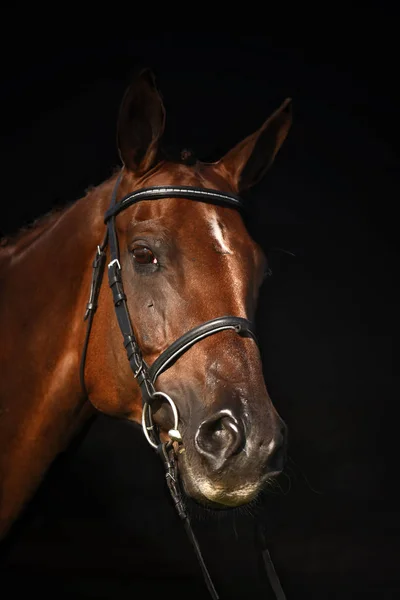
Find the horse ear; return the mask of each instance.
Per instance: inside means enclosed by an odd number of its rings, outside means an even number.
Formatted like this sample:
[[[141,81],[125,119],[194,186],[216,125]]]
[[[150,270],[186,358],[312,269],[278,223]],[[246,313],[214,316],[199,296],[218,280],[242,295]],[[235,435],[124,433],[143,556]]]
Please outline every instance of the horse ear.
[[[154,74],[148,69],[143,69],[136,77],[125,93],[120,108],[117,130],[117,140],[120,157],[126,168],[138,174],[142,175],[156,164],[159,147],[159,141],[164,131],[165,117],[165,109],[155,83]]]
[[[264,123],[261,128],[249,136],[239,143],[224,156],[219,162],[233,179],[233,183],[237,191],[241,192],[251,187],[261,179],[272,164],[277,153],[284,141],[290,128],[292,120],[291,98],[287,98],[283,103]]]

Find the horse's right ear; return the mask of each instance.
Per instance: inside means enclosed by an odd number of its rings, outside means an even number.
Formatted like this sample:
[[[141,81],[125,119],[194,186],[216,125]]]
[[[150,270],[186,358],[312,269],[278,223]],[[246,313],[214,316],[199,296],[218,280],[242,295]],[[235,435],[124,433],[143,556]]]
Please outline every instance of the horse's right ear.
[[[282,104],[264,123],[258,130],[240,142],[223,157],[218,163],[230,177],[235,190],[241,192],[255,185],[264,175],[273,162],[278,151],[286,138],[292,122],[291,98],[287,98]]]
[[[136,77],[125,93],[120,108],[117,131],[117,140],[120,156],[126,168],[138,174],[142,175],[156,164],[159,147],[159,141],[164,130],[165,118],[165,110],[160,96],[156,87],[153,73],[148,69],[143,69]]]

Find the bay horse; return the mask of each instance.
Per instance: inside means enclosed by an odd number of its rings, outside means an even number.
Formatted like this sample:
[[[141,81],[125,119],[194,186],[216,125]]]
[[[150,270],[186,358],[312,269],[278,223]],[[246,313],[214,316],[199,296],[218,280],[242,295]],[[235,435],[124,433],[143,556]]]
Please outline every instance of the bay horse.
[[[173,162],[164,158],[160,148],[166,113],[151,71],[142,70],[122,98],[117,127],[118,148],[123,165],[120,171],[61,212],[50,214],[0,245],[0,354],[1,376],[0,401],[0,538],[4,537],[39,485],[51,463],[96,411],[141,423],[152,446],[156,437],[172,444],[185,494],[202,504],[222,509],[245,504],[254,499],[269,479],[281,471],[284,462],[286,430],[267,393],[259,351],[251,327],[259,290],[266,267],[266,257],[247,232],[240,211],[240,194],[258,182],[271,165],[291,126],[291,103],[289,98],[258,129],[214,163]],[[100,257],[108,264],[109,292]],[[154,364],[159,369],[155,377],[149,377]],[[128,319],[131,330],[124,329],[123,320]]]

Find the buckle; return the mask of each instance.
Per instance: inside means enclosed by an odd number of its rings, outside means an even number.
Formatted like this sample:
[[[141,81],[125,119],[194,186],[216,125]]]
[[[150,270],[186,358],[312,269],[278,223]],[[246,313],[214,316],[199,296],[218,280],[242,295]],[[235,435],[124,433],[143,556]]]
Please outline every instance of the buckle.
[[[113,259],[108,265],[108,269],[109,269],[114,266],[114,264],[116,265],[119,270],[121,270],[121,266],[118,259]]]

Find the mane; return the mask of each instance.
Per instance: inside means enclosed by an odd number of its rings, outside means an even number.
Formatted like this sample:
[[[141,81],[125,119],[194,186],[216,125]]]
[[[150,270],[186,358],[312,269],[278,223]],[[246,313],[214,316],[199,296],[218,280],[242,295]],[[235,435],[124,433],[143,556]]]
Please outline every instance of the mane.
[[[0,258],[2,254],[10,254],[24,250],[36,241],[50,227],[73,205],[78,201],[76,199],[68,203],[55,207],[46,213],[20,228],[15,234],[8,235],[0,238]],[[100,192],[114,180],[117,174],[120,170],[120,167],[115,167],[110,177],[98,185],[89,185],[85,190],[84,197],[90,196]]]
[[[70,205],[69,203],[68,205],[56,207],[52,209],[48,212],[20,228],[16,233],[0,238],[0,250],[5,249],[17,248],[19,251],[27,247],[32,243],[46,230],[48,226],[52,225]]]

